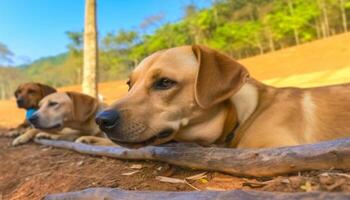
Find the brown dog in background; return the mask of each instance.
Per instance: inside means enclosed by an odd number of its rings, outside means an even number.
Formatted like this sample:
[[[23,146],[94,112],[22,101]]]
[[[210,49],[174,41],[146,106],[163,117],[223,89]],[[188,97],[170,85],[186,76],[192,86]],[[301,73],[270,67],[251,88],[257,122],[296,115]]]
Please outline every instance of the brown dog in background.
[[[107,106],[97,99],[87,95],[75,92],[57,92],[47,96],[40,101],[38,111],[36,112],[28,119],[33,126],[41,131],[41,132],[36,135],[36,138],[42,138],[56,140],[65,140],[98,145],[114,145],[110,140],[106,138],[100,130],[95,122],[95,115]]]
[[[187,142],[193,142],[203,145],[208,145],[216,143],[230,147],[249,148],[277,147],[312,143],[350,136],[350,84],[306,89],[294,88],[277,88],[266,85],[250,77],[246,68],[228,56],[203,46],[196,45],[173,48],[157,52],[144,59],[131,74],[129,82],[130,89],[127,95],[114,103],[106,110],[98,115],[96,120],[100,127],[112,141],[125,146],[136,147],[160,144],[173,140]]]
[[[46,96],[55,92],[57,90],[50,86],[39,83],[30,82],[28,83],[24,83],[18,86],[14,94],[16,99],[17,107],[26,110],[30,109],[37,109],[40,101]],[[35,135],[38,131],[34,129],[29,127],[29,122],[25,119],[23,123],[22,123],[13,130],[7,133],[6,132],[6,136],[17,137],[12,143],[12,145],[17,145],[25,143],[31,140]]]

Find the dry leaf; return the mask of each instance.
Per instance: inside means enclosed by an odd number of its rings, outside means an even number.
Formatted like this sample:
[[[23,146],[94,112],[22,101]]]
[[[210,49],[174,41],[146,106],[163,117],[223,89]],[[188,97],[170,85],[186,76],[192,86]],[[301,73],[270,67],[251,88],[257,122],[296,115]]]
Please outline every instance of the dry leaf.
[[[190,180],[198,180],[207,176],[206,173],[208,172],[205,172],[191,176],[185,178],[185,179]]]
[[[137,170],[135,171],[134,171],[123,173],[120,175],[126,176],[130,176],[139,172],[141,171]]]
[[[206,187],[206,190],[215,191],[227,191],[225,189],[212,187]]]
[[[143,166],[140,164],[134,164],[129,167],[132,169],[142,169]]]
[[[174,178],[167,177],[161,176],[157,176],[156,179],[162,182],[173,183],[186,183],[185,180]]]
[[[300,187],[301,189],[307,192],[308,192],[312,191],[312,187],[310,182],[308,180],[305,184]]]
[[[283,179],[281,182],[285,184],[289,184],[290,182],[290,180],[288,179]]]
[[[80,161],[75,165],[80,166],[84,163],[84,161]]]
[[[198,180],[200,181],[200,182],[204,184],[208,183],[208,180],[204,178],[202,178]]]

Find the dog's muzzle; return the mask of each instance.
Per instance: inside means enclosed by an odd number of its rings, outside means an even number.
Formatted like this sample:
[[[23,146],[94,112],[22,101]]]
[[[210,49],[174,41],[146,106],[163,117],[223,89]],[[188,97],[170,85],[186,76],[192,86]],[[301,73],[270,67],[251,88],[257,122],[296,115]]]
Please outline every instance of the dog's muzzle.
[[[158,133],[154,133],[152,137],[146,138],[142,137],[145,131],[149,130],[143,121],[138,121],[137,119],[130,117],[130,113],[126,110],[121,111],[115,110],[109,109],[111,110],[106,110],[101,112],[97,114],[95,120],[99,127],[107,136],[110,139],[114,142],[122,146],[131,147],[136,147],[145,146],[149,144],[152,144],[158,141],[166,140],[171,137],[174,132],[172,128],[164,129]]]
[[[39,117],[37,114],[34,113],[32,114],[31,115],[27,117],[27,119],[32,125],[36,127],[38,125]]]
[[[131,141],[136,142],[141,139],[139,135],[147,129],[143,122],[139,122],[135,119],[132,120],[127,122],[125,121],[129,118],[125,117],[125,116],[128,111],[123,111],[123,112],[115,110],[109,109],[111,110],[106,110],[101,112],[97,114],[95,120],[99,127],[108,137],[114,141],[127,142]]]

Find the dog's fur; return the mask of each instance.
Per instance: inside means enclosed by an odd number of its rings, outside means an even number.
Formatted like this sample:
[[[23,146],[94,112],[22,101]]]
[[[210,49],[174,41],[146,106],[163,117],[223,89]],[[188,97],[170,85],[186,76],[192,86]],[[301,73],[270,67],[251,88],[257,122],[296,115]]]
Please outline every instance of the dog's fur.
[[[50,86],[39,83],[30,82],[28,83],[24,83],[18,86],[14,94],[16,99],[18,108],[27,110],[32,108],[37,109],[40,101],[46,96],[57,91]],[[14,129],[7,133],[6,132],[6,136],[17,137],[12,143],[13,145],[17,145],[25,143],[31,140],[39,131],[29,127],[28,121],[24,118],[24,122],[19,125]]]
[[[67,140],[85,143],[101,145],[110,145],[114,144],[107,138],[103,138],[104,134],[99,129],[94,120],[97,113],[107,106],[100,102],[95,98],[84,94],[73,92],[58,92],[47,96],[40,101],[39,105],[39,109],[29,121],[38,129],[42,131],[35,136],[38,138],[42,138],[58,140]],[[33,117],[37,119],[37,120],[32,121]]]
[[[231,147],[248,148],[276,147],[312,143],[350,136],[350,84],[309,89],[289,88],[277,88],[266,85],[250,77],[246,68],[229,57],[214,50],[198,45],[173,48],[157,52],[143,60],[136,68],[130,76],[130,89],[127,95],[114,103],[108,108],[117,111],[120,117],[115,126],[105,131],[109,138],[119,144],[137,147],[152,144],[160,144],[172,140],[198,143],[202,145],[208,145],[216,143]],[[167,89],[157,89],[156,85],[164,78],[173,80]],[[237,126],[233,139],[230,138],[230,134]],[[167,134],[161,134],[168,130]]]

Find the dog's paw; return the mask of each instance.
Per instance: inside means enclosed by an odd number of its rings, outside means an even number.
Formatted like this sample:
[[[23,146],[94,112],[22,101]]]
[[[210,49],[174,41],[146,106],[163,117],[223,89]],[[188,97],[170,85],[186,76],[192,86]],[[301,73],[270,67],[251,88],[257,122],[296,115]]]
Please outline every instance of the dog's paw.
[[[89,136],[83,136],[78,138],[74,141],[77,143],[90,144],[95,144],[97,141],[93,138]]]
[[[52,134],[47,133],[43,132],[38,133],[35,137],[37,139],[55,139]]]
[[[80,143],[93,145],[104,146],[120,146],[115,144],[110,140],[105,138],[103,138],[93,136],[82,136],[75,140],[76,143]]]
[[[16,146],[27,143],[31,140],[31,138],[24,136],[26,135],[22,135],[16,138],[12,141],[12,146]]]
[[[1,136],[14,138],[19,136],[21,133],[20,131],[16,130],[10,130],[12,131],[5,132],[1,134]]]

